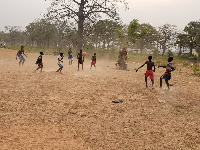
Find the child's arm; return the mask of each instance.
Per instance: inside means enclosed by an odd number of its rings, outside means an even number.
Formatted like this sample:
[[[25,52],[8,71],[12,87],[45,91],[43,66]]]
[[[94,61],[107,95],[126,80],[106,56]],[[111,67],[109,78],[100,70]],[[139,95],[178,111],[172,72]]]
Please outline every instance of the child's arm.
[[[27,57],[24,52],[23,50],[23,54]]]
[[[155,72],[155,68],[156,70],[155,65],[154,63],[154,68],[153,72]]]
[[[175,69],[172,65],[171,68],[172,70],[170,71],[174,71]]]
[[[166,66],[158,66],[158,68],[161,67],[166,68]]]
[[[136,72],[146,64],[146,61],[144,64],[137,69],[136,68]]]

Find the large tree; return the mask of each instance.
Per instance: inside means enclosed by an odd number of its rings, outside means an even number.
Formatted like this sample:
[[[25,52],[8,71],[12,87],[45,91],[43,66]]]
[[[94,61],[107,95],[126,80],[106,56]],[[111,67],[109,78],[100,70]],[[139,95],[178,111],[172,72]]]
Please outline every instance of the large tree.
[[[129,24],[128,29],[128,35],[129,39],[132,43],[136,43],[138,39],[138,32],[137,32],[139,28],[139,23],[137,19],[133,19]]]
[[[47,45],[48,47],[50,46],[50,42],[53,38],[54,40],[55,35],[57,31],[56,27],[47,20],[43,19],[39,20],[35,20],[37,21],[31,23],[27,26],[26,27],[26,31],[29,36],[30,39],[32,44],[34,43],[38,43],[36,44],[42,46]]]
[[[117,22],[111,20],[105,19],[107,20],[101,20],[97,22],[94,26],[94,33],[98,38],[99,41],[103,43],[102,47],[104,50],[107,46],[107,49],[109,49],[111,42],[113,45],[117,38],[117,33],[116,29],[121,27],[120,26]]]
[[[127,3],[126,0],[52,0],[51,5],[48,12],[47,16],[50,18],[69,19],[73,19],[77,22],[78,26],[77,41],[78,42],[77,49],[78,51],[83,45],[83,39],[84,23],[86,19],[88,19],[94,22],[95,21],[99,18],[100,18],[100,13],[104,13],[105,14],[109,17],[114,19],[118,19],[117,11],[118,9],[118,4],[121,3],[125,4],[126,8],[127,7]]]
[[[166,50],[174,46],[175,41],[177,33],[177,30],[175,25],[166,24],[160,27],[159,28],[160,37],[158,38],[160,39],[159,44],[160,42],[161,47],[163,50],[162,55],[164,55]]]
[[[188,38],[187,34],[183,33],[179,33],[176,38],[177,38],[175,44],[176,45],[179,47],[179,51],[178,56],[180,56],[182,52],[182,48],[187,47]]]
[[[200,46],[198,43],[198,40],[200,36],[200,22],[198,21],[191,21],[184,29],[185,33],[186,31],[188,41],[187,42],[188,46],[190,49],[190,55],[192,55],[192,52],[193,48],[197,47],[195,46]]]
[[[21,33],[21,27],[17,26],[5,26],[5,30],[9,32],[10,38],[10,43],[13,44],[19,43],[21,42],[17,40],[21,39],[19,38]]]
[[[141,52],[143,52],[144,46],[146,46],[148,44],[152,44],[154,43],[156,39],[154,38],[157,36],[155,36],[157,32],[155,28],[149,24],[147,23],[142,23],[144,24],[140,24],[137,32],[138,34],[138,40],[137,42],[140,48]]]

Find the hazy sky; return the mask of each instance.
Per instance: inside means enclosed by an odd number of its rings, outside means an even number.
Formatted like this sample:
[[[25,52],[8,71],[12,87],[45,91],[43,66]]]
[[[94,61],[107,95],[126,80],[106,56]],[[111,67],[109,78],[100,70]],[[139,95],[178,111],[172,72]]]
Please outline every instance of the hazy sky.
[[[191,21],[196,21],[200,19],[200,0],[127,0],[129,3],[129,10],[125,12],[123,6],[120,10],[120,16],[124,22],[124,23],[128,24],[131,20],[135,18],[139,20],[139,23],[149,23],[155,27],[163,25],[167,23],[175,25],[180,29],[182,29]],[[49,3],[44,0],[0,0],[0,30],[3,31],[5,26],[21,26],[23,29],[27,25],[35,20],[35,19],[40,18],[42,13],[45,13]]]

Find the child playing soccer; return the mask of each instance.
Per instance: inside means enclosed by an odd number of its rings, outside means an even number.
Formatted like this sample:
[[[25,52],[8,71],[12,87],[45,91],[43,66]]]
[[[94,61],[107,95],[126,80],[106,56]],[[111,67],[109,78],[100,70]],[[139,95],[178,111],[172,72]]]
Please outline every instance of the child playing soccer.
[[[82,49],[80,49],[80,53],[77,54],[78,64],[78,71],[79,69],[79,64],[82,64],[82,69],[83,71],[83,67],[84,57],[82,53]]]
[[[153,87],[154,83],[154,73],[152,72],[155,72],[155,67],[154,62],[151,61],[152,60],[152,56],[149,56],[148,59],[149,61],[147,61],[141,66],[137,69],[136,68],[136,72],[146,64],[147,64],[147,69],[145,75],[144,73],[145,77],[146,87],[148,87],[147,84],[147,77],[149,76],[152,82],[152,88],[155,88]],[[154,67],[154,70],[151,69]]]
[[[24,64],[25,60],[23,56],[22,55],[22,54],[26,56],[27,57],[24,52],[24,47],[25,46],[21,45],[21,50],[18,51],[16,57],[16,61],[17,59],[17,55],[20,60],[19,63],[19,67],[21,63],[22,61],[22,66]]]
[[[95,70],[96,68],[96,54],[95,52],[93,57],[92,55],[92,60],[90,70],[94,64]]]
[[[72,66],[72,63],[73,59],[71,47],[68,52],[68,56],[69,64],[70,66],[70,62]]]
[[[61,73],[63,66],[61,63],[61,61],[63,64],[63,61],[62,61],[64,56],[63,57],[63,53],[59,53],[61,54],[57,57],[58,63],[57,63],[59,67],[59,69],[55,72],[59,72],[60,70],[60,74]]]
[[[160,77],[160,87],[162,87],[162,79],[165,79],[166,84],[168,88],[169,89],[170,89],[169,86],[169,81],[171,78],[171,72],[175,70],[174,66],[173,68],[171,61],[172,63],[173,57],[169,57],[168,60],[168,62],[166,66],[158,66],[158,68],[161,67],[166,68],[166,70],[164,74]]]
[[[42,59],[42,55],[44,55],[43,52],[40,52],[40,56],[38,58],[36,62],[37,65],[38,63],[38,68],[33,72],[36,72],[40,67],[41,69],[40,73],[41,71],[42,73],[43,66]]]

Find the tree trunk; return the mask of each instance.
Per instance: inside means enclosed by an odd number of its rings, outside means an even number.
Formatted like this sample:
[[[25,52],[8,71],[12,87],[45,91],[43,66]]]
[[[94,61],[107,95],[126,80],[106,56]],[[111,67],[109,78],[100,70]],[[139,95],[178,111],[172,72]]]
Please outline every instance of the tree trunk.
[[[78,14],[79,12],[78,19],[78,27],[77,40],[78,44],[77,45],[77,52],[81,49],[83,48],[83,24],[85,19],[84,15],[83,11],[84,13],[84,0],[81,0],[80,7],[79,6],[79,10]]]
[[[182,49],[181,45],[180,48],[178,55],[179,56],[180,56],[182,52],[181,48]]]
[[[144,45],[143,42],[140,42],[140,47],[141,55],[144,51],[142,50],[144,49]]]
[[[164,43],[162,47],[163,49],[162,55],[164,55],[166,50],[166,47]]]
[[[190,44],[190,57],[192,54],[193,44]]]

